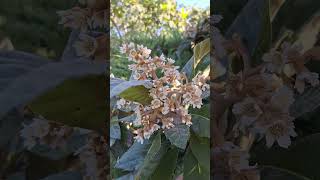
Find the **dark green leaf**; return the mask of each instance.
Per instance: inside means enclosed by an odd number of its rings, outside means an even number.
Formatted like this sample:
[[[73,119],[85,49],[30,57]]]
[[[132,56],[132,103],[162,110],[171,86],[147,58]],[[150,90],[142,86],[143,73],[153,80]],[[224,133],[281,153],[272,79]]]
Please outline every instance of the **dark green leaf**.
[[[82,78],[68,80],[37,98],[31,102],[30,107],[33,111],[40,114],[46,118],[50,120],[59,122],[69,126],[73,126],[100,131],[105,127],[106,123],[106,107],[107,109],[106,100],[106,89],[105,78],[103,74],[98,76],[89,76]]]
[[[252,160],[260,165],[265,166],[275,166],[279,168],[285,169],[307,177],[311,179],[320,179],[320,173],[317,164],[320,160],[320,157],[317,153],[320,152],[320,134],[315,134],[298,140],[295,142],[287,149],[282,148],[274,145],[272,149],[267,149],[263,146],[258,145],[254,147],[251,152]]]
[[[185,148],[189,139],[190,135],[189,127],[187,125],[183,124],[179,124],[174,127],[169,129],[165,129],[164,134],[165,132],[165,136],[169,139],[172,144],[182,149],[186,149]]]
[[[192,132],[190,140],[190,148],[194,156],[197,160],[199,165],[204,168],[209,172],[210,170],[210,148],[209,139],[207,138],[200,138],[195,135]]]
[[[151,103],[152,99],[149,95],[149,89],[148,89],[144,86],[140,85],[138,86],[134,86],[127,89],[120,93],[119,96],[124,99],[131,101],[137,102],[142,104],[147,105]]]
[[[261,180],[312,180],[308,178],[291,171],[288,171],[288,170],[275,167],[271,166],[267,166],[262,168],[260,173],[261,177]]]
[[[110,125],[110,138],[115,139],[120,139],[121,137],[121,130],[119,125],[119,121],[118,121],[117,117],[113,117],[111,120]]]
[[[210,171],[208,171],[199,164],[197,159],[192,152],[190,148],[188,148],[186,154],[184,158],[184,175],[183,173],[184,180],[197,180],[195,179],[204,180],[209,180],[210,176]]]
[[[193,114],[192,117],[192,122],[191,129],[200,137],[205,137],[209,138],[210,136],[210,120],[207,118],[199,115]]]
[[[115,166],[117,168],[129,171],[133,171],[138,170],[140,166],[141,166],[148,151],[150,146],[150,142],[148,141],[144,141],[143,145],[139,142],[135,142],[121,157],[117,162]]]
[[[147,179],[149,179],[160,162],[160,160],[167,150],[168,146],[167,147],[168,144],[161,145],[161,133],[159,132],[153,140],[152,144],[146,156],[142,165],[137,174],[138,179],[142,180]]]
[[[172,148],[174,149],[170,149],[163,157],[160,161],[160,163],[153,174],[151,179],[154,180],[169,180],[173,179],[174,169],[175,171],[178,155],[178,149],[176,148]]]

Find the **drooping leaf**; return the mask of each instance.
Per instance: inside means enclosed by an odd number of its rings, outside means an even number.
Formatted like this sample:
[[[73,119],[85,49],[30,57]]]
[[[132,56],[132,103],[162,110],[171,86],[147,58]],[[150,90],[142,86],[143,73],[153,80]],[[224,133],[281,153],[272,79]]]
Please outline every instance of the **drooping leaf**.
[[[174,170],[175,170],[177,162],[178,154],[178,149],[176,148],[172,148],[161,158],[160,162],[152,176],[151,180],[158,180],[173,179]]]
[[[184,149],[185,149],[186,146],[189,139],[190,135],[189,127],[187,125],[183,124],[179,124],[174,127],[169,129],[165,129],[164,134],[165,132],[165,136],[169,139],[171,143],[179,148]]]
[[[210,171],[210,146],[209,139],[207,138],[200,138],[196,136],[196,135],[192,133],[191,135],[190,142],[190,148],[194,156],[197,160],[199,165],[202,167],[208,172]]]
[[[71,62],[50,62],[39,66],[28,71],[24,71],[18,75],[6,82],[6,85],[0,91],[0,101],[5,103],[0,103],[0,119],[9,111],[13,108],[21,105],[25,105],[37,97],[49,90],[55,87],[67,79],[81,77],[92,74],[99,75],[105,73],[106,69],[105,70],[106,64],[104,63],[95,63],[79,60],[75,60]],[[20,54],[16,55],[10,55],[6,54],[0,54],[0,57],[11,57],[13,61],[15,61],[14,57],[24,58]],[[6,79],[8,73],[16,72],[15,68],[10,68],[7,73],[0,75],[0,79]],[[39,58],[30,58],[27,54],[25,58],[29,58],[33,61],[39,61]],[[8,60],[0,60],[0,66],[6,63],[1,63]],[[14,54],[17,52],[9,51]]]
[[[151,96],[149,96],[149,89],[148,89],[144,86],[141,85],[137,86],[131,87],[125,90],[119,94],[120,97],[130,101],[132,101],[140,103],[146,105],[150,104],[152,100]]]
[[[65,81],[61,84],[50,90],[38,97],[34,99],[30,102],[29,106],[33,112],[40,114],[47,119],[65,124],[66,125],[73,126],[100,131],[102,131],[105,126],[106,129],[106,112],[107,106],[106,102],[107,94],[106,96],[107,89],[106,80],[103,74],[98,76],[88,76],[81,78],[74,79],[70,79]]]
[[[139,168],[142,164],[146,154],[148,151],[151,143],[149,142],[151,141],[144,141],[143,145],[139,142],[135,142],[121,157],[117,162],[115,166],[115,168],[124,169],[122,170],[130,171],[134,171],[139,169]]]
[[[200,137],[205,137],[209,138],[210,136],[210,120],[207,118],[203,116],[194,114],[192,116],[192,122],[191,129]]]
[[[312,180],[308,178],[291,171],[284,169],[279,168],[271,166],[266,166],[261,169],[261,180]]]
[[[210,177],[210,171],[208,171],[199,164],[197,159],[192,152],[190,148],[188,148],[186,154],[184,158],[184,171],[183,176],[184,180],[207,179],[211,178]]]

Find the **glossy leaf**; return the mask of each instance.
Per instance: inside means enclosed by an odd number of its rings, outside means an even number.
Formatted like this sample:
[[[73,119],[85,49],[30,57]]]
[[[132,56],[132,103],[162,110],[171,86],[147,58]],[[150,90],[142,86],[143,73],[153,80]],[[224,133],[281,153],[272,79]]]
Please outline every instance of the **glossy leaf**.
[[[210,136],[210,120],[208,118],[198,115],[193,114],[192,117],[192,122],[191,129],[200,137],[205,137],[209,138]]]
[[[190,148],[188,148],[186,154],[184,158],[184,172],[183,174],[184,180],[190,180],[201,179],[206,180],[210,178],[210,171],[208,171],[199,164],[197,159],[192,152]]]
[[[117,168],[129,171],[134,171],[139,169],[139,168],[142,164],[144,160],[145,156],[148,151],[150,146],[150,142],[148,141],[144,141],[143,145],[139,142],[135,142],[120,158],[117,162],[115,166],[115,168]]]
[[[186,146],[189,139],[190,135],[189,127],[187,125],[183,124],[179,124],[174,127],[169,129],[165,129],[164,134],[165,132],[165,136],[169,139],[171,143],[179,148],[184,149],[185,149]]]
[[[176,148],[172,148],[174,149],[171,149],[161,158],[160,163],[157,168],[153,174],[151,179],[154,180],[158,180],[173,179],[173,177],[174,171],[176,167],[178,155],[178,149]]]
[[[125,90],[119,94],[120,97],[127,100],[137,102],[146,105],[150,104],[152,100],[151,96],[149,96],[149,89],[148,89],[144,86],[141,85],[137,86],[131,87]]]

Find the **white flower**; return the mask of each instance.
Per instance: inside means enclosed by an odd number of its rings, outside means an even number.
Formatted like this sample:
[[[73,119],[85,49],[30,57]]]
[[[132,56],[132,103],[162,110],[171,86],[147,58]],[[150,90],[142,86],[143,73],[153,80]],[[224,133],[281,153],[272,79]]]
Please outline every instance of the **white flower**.
[[[234,105],[232,111],[235,115],[235,116],[239,118],[240,122],[240,126],[242,130],[244,128],[242,127],[247,127],[251,125],[253,122],[257,120],[259,116],[263,113],[261,109],[253,98],[247,97],[242,101]]]
[[[170,58],[167,58],[168,63],[170,64],[174,64],[175,62],[176,61]]]
[[[168,114],[170,109],[168,104],[166,103],[165,103],[162,109],[162,114],[166,115],[167,114]]]
[[[288,121],[282,121],[276,122],[268,127],[265,137],[266,137],[266,146],[270,148],[274,143],[276,140],[280,147],[288,148],[291,143],[291,141],[290,136],[294,137],[298,135],[296,133],[294,130],[294,125],[292,121],[290,120],[286,120]]]
[[[84,57],[89,57],[94,55],[98,47],[98,43],[97,43],[96,39],[83,33],[79,35],[79,41],[76,41],[73,46],[75,49],[77,56]]]
[[[152,109],[155,109],[160,107],[162,103],[159,99],[155,99],[151,101],[151,105]]]

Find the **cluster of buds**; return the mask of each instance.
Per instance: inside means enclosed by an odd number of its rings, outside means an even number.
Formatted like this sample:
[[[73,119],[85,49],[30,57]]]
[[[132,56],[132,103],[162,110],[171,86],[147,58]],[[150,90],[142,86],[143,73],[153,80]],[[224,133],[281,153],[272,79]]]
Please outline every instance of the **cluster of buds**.
[[[87,58],[93,58],[96,60],[105,60],[107,55],[106,53],[107,45],[107,37],[106,33],[108,18],[107,20],[108,13],[107,12],[108,5],[106,1],[102,0],[79,0],[79,6],[77,6],[67,10],[59,11],[57,13],[61,18],[59,24],[63,24],[64,27],[67,27],[80,30],[78,40],[73,43],[73,47],[77,56]]]
[[[174,65],[174,60],[170,58],[165,58],[164,55],[152,57],[150,56],[151,50],[143,46],[139,45],[137,47],[132,43],[128,44],[124,44],[121,48],[121,52],[127,54],[130,61],[134,61],[134,64],[129,65],[129,69],[132,70],[134,80],[150,80],[153,85],[149,92],[152,100],[150,105],[137,105],[135,109],[136,119],[133,123],[139,128],[134,131],[137,135],[135,139],[143,144],[144,139],[148,139],[157,129],[168,129],[182,123],[190,126],[192,123],[191,116],[188,112],[189,105],[195,108],[201,108],[203,96],[202,98],[203,91],[207,91],[210,86],[206,83],[209,78],[204,75],[199,74],[193,78],[190,83],[185,74],[178,71],[179,67]],[[130,104],[121,98],[118,102],[118,108]],[[157,76],[161,73],[161,77]]]
[[[43,145],[47,145],[52,149],[64,148],[65,147],[67,143],[67,139],[73,132],[73,128],[72,128],[65,126],[61,126],[53,123],[49,123],[47,120],[40,118],[33,118],[32,122],[29,124],[23,124],[23,128],[20,132],[20,136],[23,138],[25,147],[30,150],[31,149],[38,144]]]

